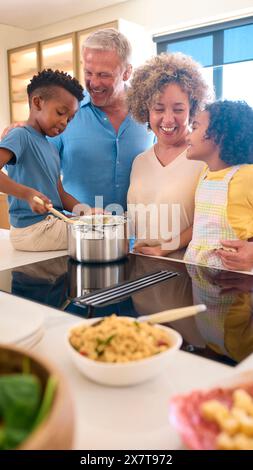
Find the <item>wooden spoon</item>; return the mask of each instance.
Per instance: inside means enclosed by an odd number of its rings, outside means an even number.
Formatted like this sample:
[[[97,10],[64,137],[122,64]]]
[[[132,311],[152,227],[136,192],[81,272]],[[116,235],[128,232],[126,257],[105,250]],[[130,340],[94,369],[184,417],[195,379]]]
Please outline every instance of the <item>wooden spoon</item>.
[[[76,220],[72,220],[72,219],[67,217],[59,211],[52,207],[46,204],[45,204],[43,200],[37,196],[34,196],[33,199],[36,202],[42,205],[50,212],[59,218],[65,221],[66,223],[71,224],[80,225],[80,221]]]
[[[138,321],[146,321],[150,323],[160,323],[169,322],[194,315],[198,313],[206,311],[206,305],[202,304],[198,304],[200,305],[196,305],[174,309],[167,310],[153,314],[144,316],[141,316],[136,319]]]
[[[191,306],[167,310],[153,314],[142,316],[135,318],[132,320],[139,322],[158,323],[162,323],[174,321],[191,316],[195,315],[202,312],[206,311],[207,307],[203,304],[198,304],[200,305],[195,305]],[[103,318],[91,324],[91,326],[96,326],[104,321],[104,318]]]

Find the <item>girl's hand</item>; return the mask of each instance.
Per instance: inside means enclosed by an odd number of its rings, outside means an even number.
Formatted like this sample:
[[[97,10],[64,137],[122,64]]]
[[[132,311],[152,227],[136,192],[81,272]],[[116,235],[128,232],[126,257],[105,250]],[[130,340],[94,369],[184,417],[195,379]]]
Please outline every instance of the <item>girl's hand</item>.
[[[230,241],[221,241],[221,243],[226,249],[231,248],[235,250],[234,252],[226,251],[222,249],[217,250],[216,252],[219,256],[221,260],[223,265],[227,269],[244,271],[242,270],[250,271],[253,267],[253,243],[245,240],[232,240]]]
[[[29,190],[26,197],[25,198],[34,213],[42,214],[48,212],[52,206],[51,200],[49,199],[43,194],[35,190],[31,189],[29,189]],[[38,202],[34,200],[34,196],[36,196],[40,198],[44,203],[44,205],[43,205]]]

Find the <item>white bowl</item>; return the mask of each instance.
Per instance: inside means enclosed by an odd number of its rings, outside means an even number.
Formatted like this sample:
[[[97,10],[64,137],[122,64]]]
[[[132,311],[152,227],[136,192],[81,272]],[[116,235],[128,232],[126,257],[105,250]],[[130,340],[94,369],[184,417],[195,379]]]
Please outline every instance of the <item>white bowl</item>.
[[[125,386],[137,384],[152,379],[161,373],[168,366],[172,359],[174,352],[179,349],[182,343],[182,336],[177,332],[171,328],[160,325],[155,325],[158,327],[166,331],[170,340],[171,346],[165,351],[150,357],[125,363],[106,363],[93,360],[82,355],[71,345],[69,340],[72,330],[82,325],[86,327],[102,319],[103,318],[97,318],[95,319],[83,321],[68,330],[67,339],[67,347],[72,360],[82,374],[83,374],[90,379],[100,384],[112,386]],[[136,318],[126,317],[132,321],[136,321]]]

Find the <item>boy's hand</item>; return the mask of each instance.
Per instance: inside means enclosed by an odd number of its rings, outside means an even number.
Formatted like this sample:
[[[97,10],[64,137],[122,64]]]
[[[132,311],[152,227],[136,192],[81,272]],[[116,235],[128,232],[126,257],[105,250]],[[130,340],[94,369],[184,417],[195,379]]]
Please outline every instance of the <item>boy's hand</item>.
[[[29,190],[29,192],[27,195],[26,200],[30,206],[33,212],[40,214],[42,214],[48,212],[52,206],[51,200],[41,193],[35,190]],[[44,205],[43,205],[35,200],[34,201],[34,196],[36,196],[40,198],[44,203]]]

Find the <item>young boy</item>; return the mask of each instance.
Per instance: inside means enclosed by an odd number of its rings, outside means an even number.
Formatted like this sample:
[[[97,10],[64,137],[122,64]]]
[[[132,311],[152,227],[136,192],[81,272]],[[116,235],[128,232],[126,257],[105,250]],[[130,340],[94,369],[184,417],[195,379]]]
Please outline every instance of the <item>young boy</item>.
[[[9,176],[0,171],[0,191],[9,195],[9,208],[11,228],[10,233],[10,238],[14,247],[19,250],[28,251],[36,251],[59,250],[67,248],[67,231],[66,224],[61,220],[49,214],[51,204],[60,211],[65,210],[71,212],[79,202],[64,190],[60,178],[60,160],[57,149],[46,139],[46,135],[52,137],[62,133],[78,109],[79,103],[83,98],[83,89],[77,80],[63,72],[49,70],[44,70],[33,77],[27,88],[30,112],[26,126],[13,129],[0,143],[0,170],[5,164]],[[33,199],[36,195],[44,201],[45,206],[41,205]]]
[[[194,263],[207,265],[219,268],[222,267],[222,262],[216,251],[222,247],[221,240],[249,240],[253,235],[253,124],[253,109],[244,102],[218,101],[207,106],[205,110],[197,115],[193,123],[193,130],[188,139],[189,146],[186,158],[203,161],[208,165],[201,176],[195,195],[195,208],[192,239],[185,254],[184,260]]]

